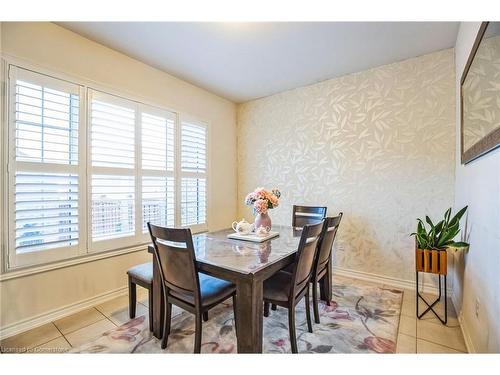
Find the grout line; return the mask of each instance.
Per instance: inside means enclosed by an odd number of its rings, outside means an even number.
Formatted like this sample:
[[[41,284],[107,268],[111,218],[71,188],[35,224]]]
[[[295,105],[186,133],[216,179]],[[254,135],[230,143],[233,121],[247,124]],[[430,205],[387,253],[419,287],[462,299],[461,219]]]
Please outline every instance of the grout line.
[[[72,348],[73,347],[69,341],[59,328],[58,329],[57,325],[55,325],[56,324],[52,322],[58,331],[62,334],[61,335],[68,344],[69,344],[70,348]]]
[[[66,335],[69,334],[73,333],[81,329],[85,328],[102,320],[104,320],[105,316],[98,310],[94,307],[89,307],[89,308],[68,316],[64,318],[61,319],[63,319],[67,318],[82,312],[83,311],[94,309],[95,310],[102,315],[103,315],[103,318],[85,325],[74,330],[67,332],[66,331]],[[64,337],[65,333],[64,335],[59,329],[55,323],[56,322],[50,322],[54,324],[59,331]]]
[[[27,351],[23,353],[28,353],[29,351],[30,350],[34,349],[47,343],[60,337],[59,335],[58,337],[50,339],[50,340],[44,342],[39,344],[40,345],[33,346],[32,348],[28,349],[28,347],[27,346]],[[50,322],[57,330],[61,335],[62,336],[63,336],[62,333],[54,323],[55,322]]]
[[[450,346],[439,343],[438,343],[421,338],[416,338],[419,340],[420,340],[433,344],[444,347],[448,349],[450,349],[461,353],[468,354],[467,352],[462,351],[462,350],[450,347]]]

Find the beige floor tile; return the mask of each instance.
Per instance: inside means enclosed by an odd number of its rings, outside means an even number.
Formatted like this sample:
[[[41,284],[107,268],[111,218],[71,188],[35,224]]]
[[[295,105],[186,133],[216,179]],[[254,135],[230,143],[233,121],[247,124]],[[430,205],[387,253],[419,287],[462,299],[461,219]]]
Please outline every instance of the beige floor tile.
[[[399,327],[399,332],[397,333],[401,333],[410,336],[416,337],[416,319],[413,317],[409,317],[401,314],[400,318]]]
[[[463,354],[462,352],[455,350],[451,348],[447,347],[437,344],[424,340],[420,339],[417,339],[417,353],[444,353]]]
[[[128,307],[117,310],[111,313],[108,317],[112,322],[119,326],[120,325],[124,324],[130,320]],[[141,304],[137,304],[136,309],[136,317],[143,315],[145,316],[147,321],[150,321],[148,320],[149,314],[149,310],[148,308]]]
[[[38,346],[30,351],[31,352],[36,353],[47,354],[51,353],[55,354],[62,353],[66,352],[71,349],[71,346],[65,338],[62,336],[42,345]]]
[[[69,333],[73,332],[94,323],[99,321],[105,319],[104,315],[102,314],[94,308],[90,308],[60,319],[53,322],[61,332],[65,335]]]
[[[447,327],[459,327],[460,325],[458,321],[458,317],[456,313],[452,303],[451,299],[449,297],[447,307],[448,312],[448,316]],[[431,322],[437,324],[442,324],[434,314],[430,311],[424,315],[420,320]],[[438,313],[440,317],[444,318],[444,303],[440,302],[434,306],[435,311]],[[419,300],[419,313],[421,314],[427,307],[423,301]],[[437,296],[432,296],[428,297],[425,297],[428,302],[431,302],[435,300]]]
[[[66,335],[65,336],[67,340],[68,340],[72,347],[77,347],[83,344],[96,338],[106,332],[116,327],[117,326],[107,319],[104,319]]]
[[[452,348],[456,350],[466,352],[466,348],[460,327],[449,327],[423,320],[419,320],[417,323],[417,338],[421,339]]]
[[[112,314],[116,312],[122,311],[124,309],[128,309],[129,303],[128,299],[128,295],[123,295],[103,303],[96,306],[94,307],[98,310],[103,314],[108,317]]]
[[[416,316],[416,307],[415,294],[411,295],[409,292],[405,291],[403,296],[403,300],[401,314],[410,317],[415,318]]]
[[[398,334],[397,343],[397,348],[396,353],[416,353],[416,338],[412,336],[410,336],[403,334]]]
[[[53,323],[49,323],[28,331],[11,337],[1,341],[1,346],[2,352],[24,352],[28,349],[41,345],[59,337],[62,335]]]
[[[146,307],[148,304],[148,290],[139,286],[137,286],[137,301],[145,305]]]

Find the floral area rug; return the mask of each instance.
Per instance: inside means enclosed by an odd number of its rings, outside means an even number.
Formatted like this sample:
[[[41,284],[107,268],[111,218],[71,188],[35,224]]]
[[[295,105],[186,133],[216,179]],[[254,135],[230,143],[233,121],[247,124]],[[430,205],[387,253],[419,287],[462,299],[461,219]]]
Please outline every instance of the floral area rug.
[[[396,343],[402,299],[402,291],[347,278],[335,277],[333,284],[333,299],[329,307],[323,301],[320,305],[320,324],[313,324],[313,333],[307,332],[305,313],[305,302],[298,303],[296,310],[296,322],[299,353],[395,353]],[[93,341],[72,350],[71,353],[192,353],[194,345],[194,320],[192,314],[184,312],[173,318],[171,332],[166,350],[160,349],[160,341],[149,332],[146,316],[140,316],[115,329],[107,332]],[[209,322],[203,322],[202,345],[202,353],[236,353],[237,347],[232,306],[228,301],[209,311]],[[264,319],[263,337],[264,335],[263,349],[264,353],[291,353],[289,337],[287,311],[279,306],[277,311],[271,311],[270,316]]]

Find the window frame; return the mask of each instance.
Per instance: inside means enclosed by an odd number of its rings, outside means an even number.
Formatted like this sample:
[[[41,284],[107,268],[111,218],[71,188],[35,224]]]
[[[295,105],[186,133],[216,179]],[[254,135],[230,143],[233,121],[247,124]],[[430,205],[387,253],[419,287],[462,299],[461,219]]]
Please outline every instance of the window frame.
[[[145,249],[150,240],[148,234],[142,233],[142,176],[152,176],[156,173],[151,170],[146,174],[142,174],[142,158],[141,129],[140,124],[143,112],[153,115],[165,113],[174,115],[174,172],[155,171],[163,177],[173,175],[174,181],[175,226],[180,228],[180,180],[180,137],[181,121],[188,119],[204,125],[206,129],[207,164],[206,169],[206,219],[204,225],[187,226],[195,233],[209,230],[210,184],[211,180],[210,167],[210,122],[182,113],[167,106],[155,103],[148,99],[129,92],[84,78],[45,68],[14,56],[2,54],[1,59],[4,80],[3,84],[5,95],[3,102],[5,115],[0,120],[4,125],[1,137],[6,140],[2,152],[2,200],[3,211],[1,228],[5,236],[1,236],[2,249],[1,254],[2,267],[0,274],[20,274],[24,275],[62,267],[69,263],[74,264],[83,263],[87,261]],[[15,236],[12,232],[15,227],[14,196],[15,184],[15,122],[12,111],[16,104],[12,99],[15,94],[15,78],[11,78],[10,69],[16,67],[79,86],[78,170],[79,208],[78,216],[79,224],[79,238],[76,251],[67,252],[61,247],[28,254],[21,260],[15,249]],[[90,94],[92,90],[136,103],[135,164],[135,235],[129,237],[134,240],[121,242],[119,237],[102,246],[93,246],[91,236],[91,191],[90,187],[92,176],[90,146],[91,141]],[[36,172],[41,171],[37,166]]]
[[[82,136],[85,119],[84,113],[85,109],[85,103],[82,99],[85,93],[83,86],[77,83],[53,77],[10,63],[7,67],[7,85],[8,89],[6,93],[7,103],[7,132],[8,136],[7,149],[7,167],[5,179],[7,183],[6,189],[7,193],[7,218],[6,222],[7,230],[7,253],[5,257],[8,263],[8,269],[24,267],[63,260],[81,255],[85,246],[85,221],[80,220],[85,216],[84,198],[86,194],[83,182],[85,173],[85,162],[81,157],[81,147],[85,147],[84,140]],[[78,165],[52,163],[16,161],[16,134],[16,115],[16,81],[19,75],[32,75],[30,82],[41,85],[48,84],[56,89],[67,91],[68,86],[77,86],[79,97],[78,146]],[[15,201],[15,179],[17,171],[28,172],[51,173],[78,173],[78,229],[79,233],[78,244],[74,246],[65,246],[39,251],[17,254],[16,248]],[[56,80],[65,82],[54,82]]]

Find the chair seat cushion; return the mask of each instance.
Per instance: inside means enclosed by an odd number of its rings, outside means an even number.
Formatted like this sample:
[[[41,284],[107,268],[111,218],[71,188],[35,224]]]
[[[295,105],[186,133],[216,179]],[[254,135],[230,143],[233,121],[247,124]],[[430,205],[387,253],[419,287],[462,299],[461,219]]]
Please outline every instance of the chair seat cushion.
[[[203,306],[208,306],[223,301],[234,293],[236,289],[235,285],[233,283],[201,273],[199,273],[200,293]],[[194,296],[190,293],[181,293],[170,289],[170,295],[194,306]]]
[[[152,262],[148,262],[148,263],[141,264],[133,267],[128,270],[127,273],[128,275],[140,280],[147,284],[152,284],[153,276],[153,266]]]
[[[281,301],[288,301],[292,276],[292,274],[288,272],[283,271],[279,271],[271,277],[264,281],[263,289],[264,300]]]

